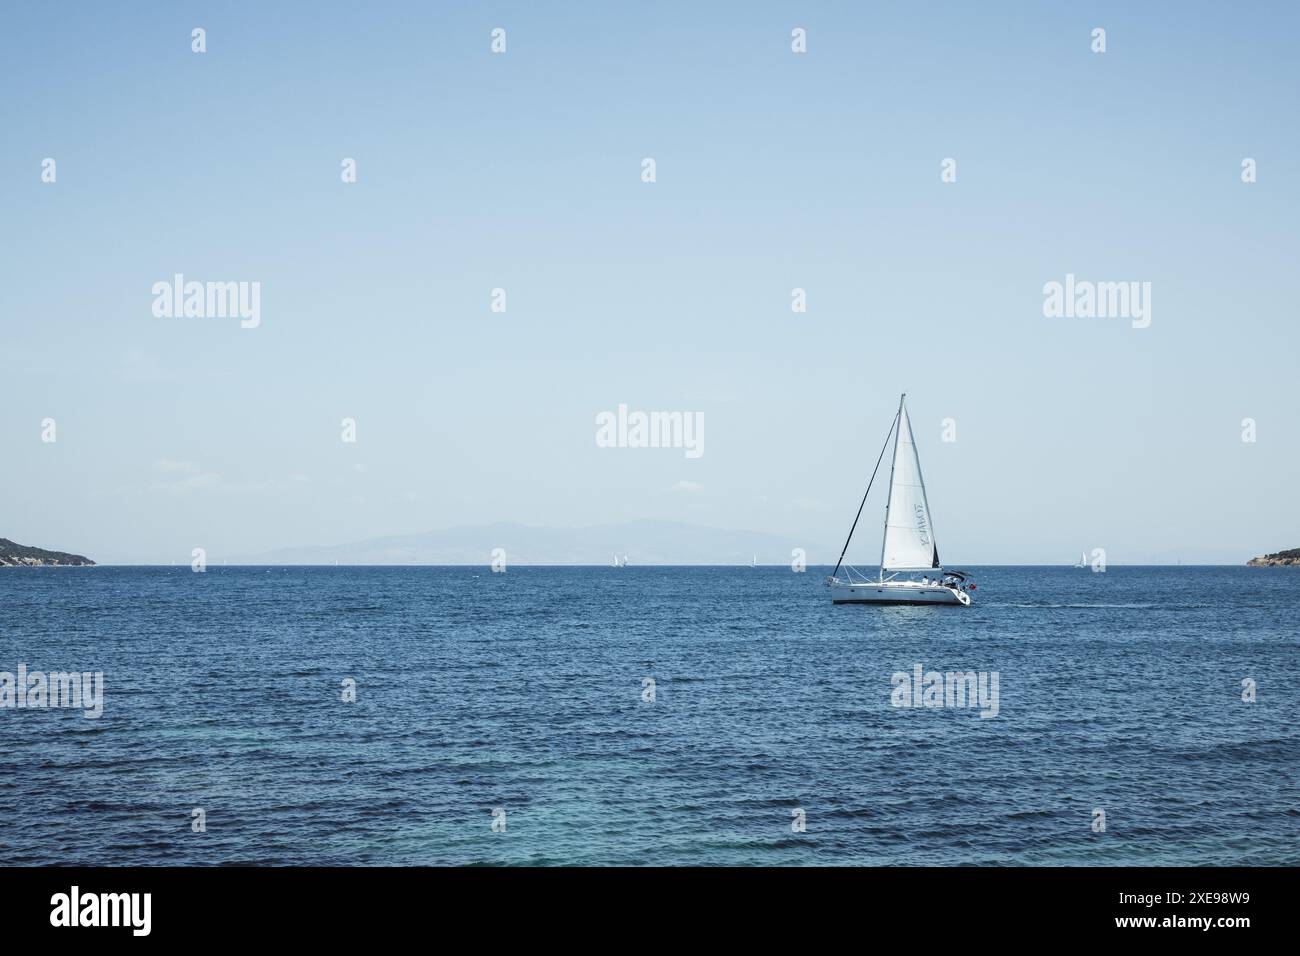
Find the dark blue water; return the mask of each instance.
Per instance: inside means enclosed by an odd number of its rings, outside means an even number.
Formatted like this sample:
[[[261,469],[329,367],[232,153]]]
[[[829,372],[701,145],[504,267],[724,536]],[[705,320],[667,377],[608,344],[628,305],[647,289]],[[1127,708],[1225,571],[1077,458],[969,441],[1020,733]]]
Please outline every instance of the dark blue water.
[[[979,568],[973,609],[832,607],[817,569],[512,568],[502,576],[477,568],[211,568],[0,569],[0,669],[103,671],[104,715],[93,721],[70,709],[0,710],[0,849],[4,863],[118,864],[1300,864],[1300,665],[1296,608],[1300,570],[1229,568]],[[974,709],[893,707],[890,675],[914,668],[999,672],[999,715],[983,720]],[[206,833],[191,832],[192,809],[205,809]],[[343,679],[356,679],[357,702],[341,701]],[[1242,702],[1243,678],[1257,682],[1257,702]],[[805,811],[806,833],[792,832],[793,810]],[[505,833],[491,830],[495,808],[505,809]],[[1093,832],[1094,809],[1105,810],[1106,832]],[[655,701],[642,701],[645,677],[655,679]]]

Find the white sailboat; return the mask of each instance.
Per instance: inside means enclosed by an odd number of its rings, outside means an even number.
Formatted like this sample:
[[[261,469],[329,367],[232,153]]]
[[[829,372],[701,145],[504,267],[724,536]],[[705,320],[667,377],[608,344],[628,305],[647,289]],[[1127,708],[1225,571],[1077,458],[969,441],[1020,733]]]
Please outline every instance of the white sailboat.
[[[828,582],[834,604],[935,604],[969,606],[975,585],[964,572],[944,570],[941,564],[916,447],[905,404],[905,393],[884,444],[839,560]],[[879,572],[874,581],[844,563],[844,558],[892,434],[894,441],[889,493],[885,516]],[[898,577],[909,574],[923,574],[919,579]]]

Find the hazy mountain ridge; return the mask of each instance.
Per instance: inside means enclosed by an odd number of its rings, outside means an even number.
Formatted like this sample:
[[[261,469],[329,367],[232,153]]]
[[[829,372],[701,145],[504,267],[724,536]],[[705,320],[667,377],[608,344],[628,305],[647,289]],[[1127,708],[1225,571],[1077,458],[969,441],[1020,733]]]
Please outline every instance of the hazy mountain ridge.
[[[229,563],[277,565],[307,564],[378,565],[488,565],[494,548],[504,549],[506,564],[603,565],[626,555],[630,565],[711,565],[748,564],[756,558],[760,564],[788,564],[796,547],[806,546],[792,539],[760,532],[711,528],[676,522],[642,520],[619,524],[571,528],[537,527],[514,523],[462,526],[405,535],[381,537],[337,545],[292,547],[229,558]]]

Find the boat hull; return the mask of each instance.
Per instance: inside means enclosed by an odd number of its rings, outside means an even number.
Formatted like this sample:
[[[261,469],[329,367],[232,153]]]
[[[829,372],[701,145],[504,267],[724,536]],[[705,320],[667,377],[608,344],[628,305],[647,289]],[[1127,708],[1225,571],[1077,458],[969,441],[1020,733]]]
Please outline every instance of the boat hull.
[[[863,582],[847,583],[837,582],[830,585],[833,604],[926,605],[970,606],[970,595],[956,589],[937,585],[923,585],[917,582]]]

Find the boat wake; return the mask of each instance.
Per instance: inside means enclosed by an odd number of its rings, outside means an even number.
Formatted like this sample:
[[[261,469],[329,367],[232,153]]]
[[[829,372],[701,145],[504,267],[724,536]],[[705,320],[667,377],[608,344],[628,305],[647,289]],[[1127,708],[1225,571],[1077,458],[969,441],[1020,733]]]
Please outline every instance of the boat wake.
[[[1186,604],[1174,605],[1151,603],[1059,603],[1039,602],[1035,603],[987,602],[992,606],[1033,609],[1122,609],[1145,610],[1201,609],[1215,607],[1210,604]]]

